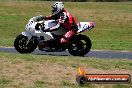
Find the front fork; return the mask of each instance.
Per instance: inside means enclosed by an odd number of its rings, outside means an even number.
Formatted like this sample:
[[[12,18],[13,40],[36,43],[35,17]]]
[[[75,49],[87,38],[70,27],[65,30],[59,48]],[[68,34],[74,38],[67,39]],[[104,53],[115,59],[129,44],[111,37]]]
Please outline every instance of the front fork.
[[[36,38],[33,36],[28,32],[22,32],[22,35],[26,36],[28,39],[26,42],[26,45],[28,45],[30,41],[32,41]]]

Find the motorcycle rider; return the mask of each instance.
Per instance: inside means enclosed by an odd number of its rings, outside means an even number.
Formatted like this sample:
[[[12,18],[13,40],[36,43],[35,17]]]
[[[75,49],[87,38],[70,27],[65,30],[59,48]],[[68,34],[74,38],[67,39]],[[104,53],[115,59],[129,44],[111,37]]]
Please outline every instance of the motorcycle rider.
[[[71,14],[67,11],[64,9],[64,3],[62,2],[55,2],[52,6],[52,15],[44,17],[45,20],[53,20],[51,19],[55,20],[62,26],[66,29],[66,33],[61,37],[60,42],[60,43],[64,44],[68,43],[69,39],[75,34],[77,33],[78,28],[76,19],[71,15],[73,14]],[[54,29],[57,29],[56,26]],[[53,30],[53,28],[51,29]]]

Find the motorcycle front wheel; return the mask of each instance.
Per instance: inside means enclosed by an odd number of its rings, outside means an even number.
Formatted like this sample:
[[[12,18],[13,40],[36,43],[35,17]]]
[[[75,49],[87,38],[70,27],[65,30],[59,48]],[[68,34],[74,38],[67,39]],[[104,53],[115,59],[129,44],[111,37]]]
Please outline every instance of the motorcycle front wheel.
[[[78,35],[75,35],[71,40],[69,45],[69,49],[68,50],[71,55],[76,56],[83,56],[87,54],[90,50],[92,45],[90,38],[84,35],[80,35],[82,34]]]
[[[28,41],[28,37],[25,36],[21,34],[17,36],[14,42],[14,46],[16,50],[20,53],[30,53],[34,51],[37,47],[37,42],[35,38],[31,38],[31,41]],[[28,42],[28,43],[27,44],[27,42]]]

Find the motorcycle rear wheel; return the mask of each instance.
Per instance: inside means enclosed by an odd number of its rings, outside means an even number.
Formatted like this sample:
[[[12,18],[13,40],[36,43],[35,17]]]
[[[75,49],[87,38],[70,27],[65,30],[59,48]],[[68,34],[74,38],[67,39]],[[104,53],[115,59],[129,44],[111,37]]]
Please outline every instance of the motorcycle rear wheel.
[[[35,39],[31,41],[27,44],[28,39],[29,38],[21,34],[17,36],[14,42],[14,46],[16,50],[20,53],[30,53],[34,51],[37,47],[37,41]]]
[[[71,55],[76,56],[83,56],[87,54],[90,50],[92,45],[90,38],[84,35],[83,35],[79,34],[81,35],[76,35],[71,39],[70,44],[68,50]]]

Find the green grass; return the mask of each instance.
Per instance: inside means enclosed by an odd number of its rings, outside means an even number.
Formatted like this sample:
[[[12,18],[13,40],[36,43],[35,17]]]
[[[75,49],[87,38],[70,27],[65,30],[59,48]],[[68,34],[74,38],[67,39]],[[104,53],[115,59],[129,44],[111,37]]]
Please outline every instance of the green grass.
[[[96,58],[82,57],[62,56],[55,56],[43,55],[23,54],[3,53],[1,51],[0,56],[0,88],[9,88],[13,87],[20,88],[53,88],[79,88],[101,88],[99,87],[106,88],[130,88],[132,87],[132,83],[128,84],[94,84],[78,85],[76,82],[75,77],[76,79],[76,74],[78,74],[78,70],[77,70],[79,66],[82,66],[87,69],[86,70],[88,74],[109,74],[107,73],[114,74],[128,74],[132,75],[132,61],[128,59],[113,59],[115,60],[109,59],[102,59]]]
[[[83,3],[79,2],[65,2],[65,6],[67,10],[73,14],[77,19],[79,21],[89,21],[91,20],[95,22],[96,24],[95,28],[90,32],[84,32],[83,34],[89,35],[92,41],[93,47],[92,45],[92,49],[101,49],[120,50],[132,50],[132,2],[106,2],[100,3],[102,2],[87,2]],[[0,1],[0,23],[1,21],[0,28],[0,46],[13,46],[13,42],[16,36],[21,33],[24,29],[27,22],[31,17],[41,14],[43,15],[47,15],[51,14],[51,2],[47,2],[35,1],[36,2],[30,1],[3,1],[5,2]]]

